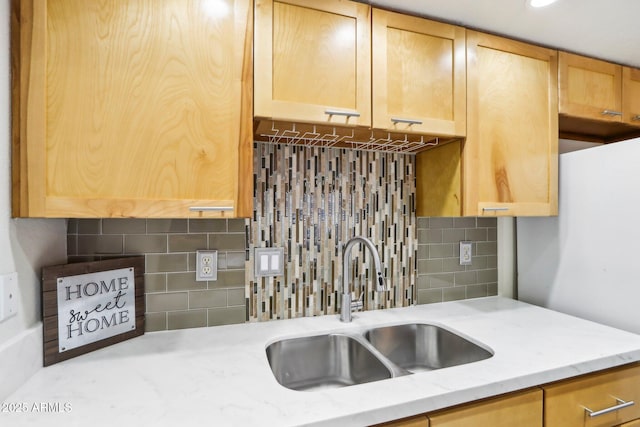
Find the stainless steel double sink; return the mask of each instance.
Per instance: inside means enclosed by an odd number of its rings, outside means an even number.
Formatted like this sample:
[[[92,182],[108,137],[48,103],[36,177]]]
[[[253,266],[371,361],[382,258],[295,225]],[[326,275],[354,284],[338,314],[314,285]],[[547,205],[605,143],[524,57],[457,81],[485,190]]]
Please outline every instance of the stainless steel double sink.
[[[494,353],[482,344],[475,343],[453,331],[437,325],[422,323],[405,324],[372,328],[357,332],[341,333],[333,333],[285,339],[270,344],[265,350],[272,371],[277,381],[285,387],[295,390],[315,390],[348,386],[475,362],[492,357]]]

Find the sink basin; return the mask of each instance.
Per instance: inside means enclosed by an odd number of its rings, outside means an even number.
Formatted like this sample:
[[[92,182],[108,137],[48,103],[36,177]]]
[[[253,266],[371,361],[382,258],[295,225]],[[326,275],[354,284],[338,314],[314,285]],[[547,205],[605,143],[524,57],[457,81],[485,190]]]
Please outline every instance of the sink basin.
[[[281,340],[269,345],[266,350],[268,360],[275,377],[281,385],[294,390],[314,390],[341,387],[385,379],[392,377],[392,372],[360,342],[351,336],[340,334],[321,335]]]
[[[492,357],[492,353],[486,349],[444,328],[435,325],[425,324],[405,324],[395,326],[383,327],[372,329],[365,332],[365,338],[381,353],[393,363],[406,370],[414,373],[444,368],[478,361]]]

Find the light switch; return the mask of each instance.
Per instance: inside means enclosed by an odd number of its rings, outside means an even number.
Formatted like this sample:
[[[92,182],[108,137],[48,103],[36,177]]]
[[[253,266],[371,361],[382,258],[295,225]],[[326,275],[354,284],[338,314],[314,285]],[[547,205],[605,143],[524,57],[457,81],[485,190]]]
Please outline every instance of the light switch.
[[[262,273],[268,273],[269,271],[269,255],[267,254],[263,254],[261,255],[260,256],[260,266],[259,271]]]
[[[279,253],[272,253],[270,256],[271,263],[270,266],[270,270],[273,271],[278,271],[280,263],[280,257]]]
[[[255,256],[254,273],[256,277],[270,277],[284,275],[284,248],[255,248],[254,258]]]

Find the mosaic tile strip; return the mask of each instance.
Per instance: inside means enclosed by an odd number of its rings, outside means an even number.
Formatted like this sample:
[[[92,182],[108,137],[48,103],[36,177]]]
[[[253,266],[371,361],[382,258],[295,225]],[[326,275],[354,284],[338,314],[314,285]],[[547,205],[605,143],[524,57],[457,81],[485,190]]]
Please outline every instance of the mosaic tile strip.
[[[374,272],[362,248],[353,249],[351,269],[356,297],[362,294],[365,310],[406,306],[414,304],[416,295],[415,278],[417,250],[416,238],[414,156],[400,154],[256,143],[254,155],[254,213],[250,231],[246,275],[249,321],[257,321],[339,313],[341,295],[342,249],[350,237],[361,235],[370,238],[376,245],[384,267],[384,275],[391,290],[381,293],[374,291],[372,278]],[[285,271],[283,276],[255,279],[253,272],[253,249],[257,247],[283,247],[285,251]]]

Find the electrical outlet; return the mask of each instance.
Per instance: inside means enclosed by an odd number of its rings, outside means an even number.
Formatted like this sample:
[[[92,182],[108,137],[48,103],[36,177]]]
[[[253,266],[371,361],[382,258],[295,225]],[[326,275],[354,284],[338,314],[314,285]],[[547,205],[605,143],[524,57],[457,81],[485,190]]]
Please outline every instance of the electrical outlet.
[[[197,250],[196,253],[196,281],[212,281],[217,280],[217,250]]]
[[[18,309],[17,274],[16,272],[0,276],[0,322],[17,314]]]
[[[460,241],[460,248],[459,265],[472,265],[472,241]]]

